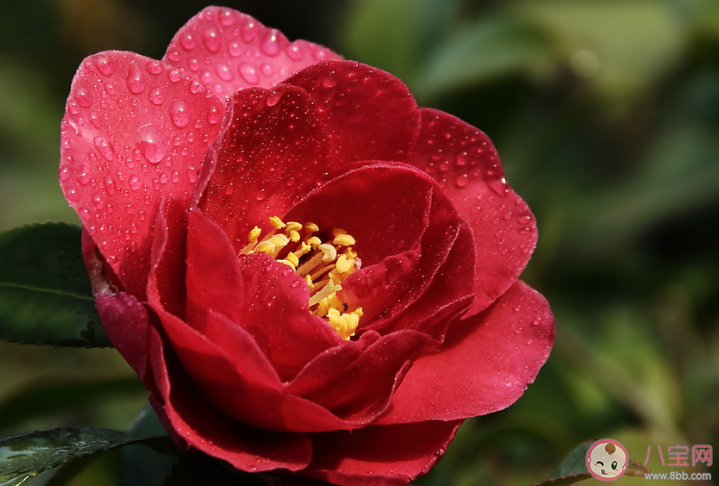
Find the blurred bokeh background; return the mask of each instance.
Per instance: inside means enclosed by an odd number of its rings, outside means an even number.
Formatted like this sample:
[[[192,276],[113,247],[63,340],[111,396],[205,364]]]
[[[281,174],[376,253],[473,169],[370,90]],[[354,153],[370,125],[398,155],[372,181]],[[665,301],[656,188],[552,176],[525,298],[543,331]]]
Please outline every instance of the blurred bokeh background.
[[[266,25],[281,29],[290,39],[302,38],[321,43],[347,57],[391,71],[407,83],[421,105],[443,109],[484,130],[496,143],[510,184],[526,199],[537,216],[540,236],[536,254],[522,277],[548,297],[557,318],[557,339],[553,355],[522,399],[505,411],[467,421],[441,463],[419,485],[526,485],[545,480],[563,457],[582,441],[611,437],[625,444],[633,460],[644,462],[648,445],[654,449],[648,466],[656,472],[700,472],[708,469],[661,467],[655,446],[719,444],[719,10],[719,0],[411,0],[229,1],[224,4],[250,14]],[[45,220],[79,223],[57,187],[59,125],[73,73],[85,56],[106,49],[131,50],[159,59],[176,30],[207,4],[194,0],[157,1],[129,0],[10,0],[0,2],[0,230]],[[126,429],[147,396],[130,370],[114,350],[71,350],[0,343],[0,436],[61,425],[88,425]],[[119,456],[107,453],[70,484],[120,484],[115,471]],[[623,478],[615,484],[638,484],[643,478]]]

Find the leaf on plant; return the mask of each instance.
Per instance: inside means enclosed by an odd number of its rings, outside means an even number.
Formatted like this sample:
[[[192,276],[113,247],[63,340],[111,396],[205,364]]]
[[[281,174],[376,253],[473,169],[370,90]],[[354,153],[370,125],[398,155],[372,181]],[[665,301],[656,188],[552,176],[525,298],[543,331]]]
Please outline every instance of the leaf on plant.
[[[538,483],[534,486],[564,486],[588,479],[592,478],[587,469],[585,463],[586,453],[594,441],[587,441],[578,446],[565,457],[554,471],[549,479],[541,483]],[[631,460],[625,475],[628,476],[642,476],[646,473],[650,472],[648,469]]]
[[[0,233],[0,339],[23,344],[51,344],[57,346],[86,347],[111,347],[96,310],[87,272],[81,256],[81,228],[63,223],[46,223],[25,226]]]
[[[70,461],[131,444],[146,441],[169,441],[169,437],[139,437],[126,433],[108,429],[82,427],[80,428],[58,428],[31,432],[17,436],[10,437],[0,440],[0,483],[5,482],[9,484],[20,484],[26,479],[46,470],[57,467]]]

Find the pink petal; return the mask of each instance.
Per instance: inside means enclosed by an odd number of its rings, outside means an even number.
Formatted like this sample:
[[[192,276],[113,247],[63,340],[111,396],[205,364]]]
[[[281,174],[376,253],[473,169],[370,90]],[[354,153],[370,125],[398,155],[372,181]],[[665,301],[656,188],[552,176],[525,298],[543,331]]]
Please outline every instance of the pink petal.
[[[337,54],[319,45],[300,40],[290,43],[281,32],[266,27],[250,16],[228,8],[208,7],[196,15],[180,29],[171,42],[163,60],[177,68],[183,70],[195,80],[200,81],[214,92],[228,97],[241,89],[252,87],[272,87],[296,72],[314,63],[328,59],[341,59]]]
[[[526,203],[506,184],[500,162],[495,149],[488,137],[477,129],[448,114],[433,109],[422,109],[422,129],[410,156],[410,162],[439,181],[463,218],[470,222],[477,245],[475,280],[476,301],[467,315],[472,315],[484,309],[506,291],[513,283],[527,264],[535,247],[537,238],[536,222]]]
[[[114,271],[127,292],[142,299],[149,266],[152,236],[150,230],[160,197],[184,201],[188,199],[208,145],[219,133],[224,104],[212,94],[195,90],[189,79],[173,77],[170,66],[132,53],[109,51],[89,57],[83,62],[74,78],[62,125],[60,180],[66,198],[82,219],[83,224]]]
[[[319,118],[325,129],[330,158],[337,163],[342,161],[377,160],[405,162],[414,141],[419,132],[420,116],[416,102],[407,88],[399,79],[384,71],[351,61],[329,61],[310,66],[284,82],[306,89],[316,104]]]
[[[150,347],[151,365],[159,395],[154,401],[155,405],[162,403],[163,408],[159,414],[167,417],[174,431],[190,445],[212,456],[226,461],[236,468],[249,472],[264,471],[282,468],[295,471],[305,468],[309,462],[312,454],[311,445],[307,435],[298,433],[287,433],[258,429],[233,420],[220,413],[202,394],[195,386],[172,353],[154,328],[150,328]]]
[[[243,256],[238,260],[229,240],[222,229],[195,209],[190,216],[187,259],[188,321],[193,325],[208,308],[220,313],[252,335],[272,364],[283,381],[289,381],[310,361],[320,353],[343,342],[327,323],[309,312],[309,295],[305,282],[287,266],[273,260],[264,253]]]
[[[482,313],[453,323],[439,352],[418,359],[393,398],[390,412],[379,420],[377,424],[390,424],[439,420],[452,420],[482,415],[506,408],[521,396],[548,358],[554,338],[554,320],[546,299],[521,281],[517,281],[500,299]]]
[[[311,465],[299,474],[343,486],[390,485],[405,485],[417,477],[427,472],[440,460],[463,420],[447,422],[429,422],[389,426],[372,426],[351,432],[338,432],[312,435],[313,457]]]

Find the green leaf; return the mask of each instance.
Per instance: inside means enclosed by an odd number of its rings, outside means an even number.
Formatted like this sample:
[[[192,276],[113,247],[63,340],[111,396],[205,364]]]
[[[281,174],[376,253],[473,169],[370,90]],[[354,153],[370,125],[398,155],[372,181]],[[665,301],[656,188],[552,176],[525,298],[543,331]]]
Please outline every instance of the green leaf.
[[[96,310],[87,272],[81,256],[81,228],[63,223],[46,223],[30,225],[0,233],[0,339],[25,344],[51,344],[57,346],[86,347],[111,347]]]
[[[436,96],[451,90],[486,83],[508,75],[521,74],[540,76],[550,69],[555,57],[554,49],[547,36],[534,27],[506,16],[496,15],[480,19],[478,22],[448,38],[436,48],[422,74],[417,79],[416,95],[429,97]]]
[[[126,433],[108,429],[83,427],[81,428],[58,428],[31,432],[17,436],[10,437],[0,440],[0,482],[7,482],[12,485],[20,484],[28,478],[46,470],[57,467],[70,461],[138,442],[145,441],[169,441],[169,437],[139,437]]]
[[[588,479],[592,477],[586,468],[585,461],[587,451],[594,441],[588,441],[579,445],[564,458],[548,480],[534,486],[564,486]],[[650,470],[631,460],[625,474],[627,476],[642,476]]]

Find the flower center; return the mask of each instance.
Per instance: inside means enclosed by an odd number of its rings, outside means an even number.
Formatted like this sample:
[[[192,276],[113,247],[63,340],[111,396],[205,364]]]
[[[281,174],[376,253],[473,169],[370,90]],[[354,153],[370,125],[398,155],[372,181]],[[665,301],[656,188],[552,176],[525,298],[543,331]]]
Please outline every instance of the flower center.
[[[313,223],[283,222],[277,215],[268,219],[274,229],[260,240],[261,230],[257,225],[250,231],[248,237],[249,243],[240,251],[238,255],[247,255],[258,252],[264,252],[295,270],[305,281],[310,292],[309,304],[311,313],[325,319],[344,341],[354,336],[363,309],[344,301],[336,294],[342,289],[341,284],[346,278],[360,268],[361,262],[351,245],[355,245],[355,239],[344,230],[336,228],[329,232],[321,232],[318,226]]]

